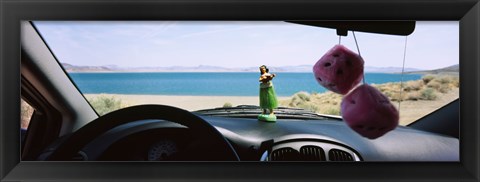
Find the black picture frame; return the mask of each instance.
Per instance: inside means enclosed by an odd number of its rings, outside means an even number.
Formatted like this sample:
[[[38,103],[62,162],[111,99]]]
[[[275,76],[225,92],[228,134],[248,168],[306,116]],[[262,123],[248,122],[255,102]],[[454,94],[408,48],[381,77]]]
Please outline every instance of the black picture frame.
[[[387,180],[410,181],[476,181],[480,180],[479,171],[479,94],[480,20],[480,5],[477,0],[362,0],[358,1],[342,0],[333,1],[293,0],[181,0],[177,1],[169,0],[100,0],[0,0],[0,128],[0,180],[5,181],[92,181],[104,180],[117,181],[123,180],[140,181],[150,180],[159,181],[183,181],[206,180],[237,181],[254,180],[277,181],[318,181],[322,180],[335,181],[383,181]],[[275,162],[271,163],[251,162],[33,162],[20,161],[19,123],[20,119],[20,26],[21,20],[287,20],[291,21],[300,20],[451,20],[460,21],[460,112],[461,116],[460,131],[460,162],[371,162],[347,163]]]

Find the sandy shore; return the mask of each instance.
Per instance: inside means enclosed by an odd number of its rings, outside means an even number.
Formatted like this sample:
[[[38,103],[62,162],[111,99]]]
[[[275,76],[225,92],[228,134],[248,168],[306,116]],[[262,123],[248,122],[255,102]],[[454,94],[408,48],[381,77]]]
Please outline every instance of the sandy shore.
[[[255,96],[176,96],[154,95],[134,95],[112,94],[86,94],[87,99],[93,98],[101,95],[110,96],[121,99],[122,105],[127,106],[146,104],[157,104],[168,105],[177,107],[192,111],[211,108],[222,107],[225,103],[229,103],[233,106],[242,105],[259,105],[259,98]],[[400,125],[406,125],[430,113],[459,97],[459,89],[455,89],[447,94],[438,95],[440,96],[434,101],[404,101],[401,103],[400,114]],[[287,100],[291,97],[278,97],[278,100]],[[398,102],[393,102],[394,105],[398,107]]]
[[[177,107],[182,108],[186,110],[193,111],[203,109],[207,109],[211,108],[222,107],[226,103],[230,103],[234,106],[241,105],[259,105],[259,98],[256,96],[177,96],[155,95],[135,95],[113,94],[84,94],[89,99],[101,95],[110,96],[114,96],[120,99],[127,105],[153,104],[157,104],[168,105]],[[291,97],[278,97],[279,100],[288,99]]]

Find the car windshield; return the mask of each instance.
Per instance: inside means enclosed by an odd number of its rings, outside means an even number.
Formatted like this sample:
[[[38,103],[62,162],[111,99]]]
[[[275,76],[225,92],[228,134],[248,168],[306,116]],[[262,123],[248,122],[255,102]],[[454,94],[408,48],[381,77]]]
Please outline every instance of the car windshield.
[[[279,113],[292,116],[340,116],[341,110],[342,95],[329,91],[318,83],[312,71],[313,65],[332,47],[339,44],[362,56],[364,63],[364,81],[384,93],[400,112],[400,125],[407,125],[459,98],[459,25],[457,21],[447,22],[416,22],[415,30],[411,35],[403,36],[361,32],[355,32],[355,38],[350,31],[347,36],[339,37],[335,29],[303,25],[279,21],[272,22],[204,21],[35,21],[34,25],[70,78],[100,116],[123,107],[144,104],[159,104],[173,106],[203,114],[219,113],[223,116],[235,115],[241,117],[250,112],[260,112],[261,66],[265,65],[269,73],[275,75],[269,83],[273,85]]]

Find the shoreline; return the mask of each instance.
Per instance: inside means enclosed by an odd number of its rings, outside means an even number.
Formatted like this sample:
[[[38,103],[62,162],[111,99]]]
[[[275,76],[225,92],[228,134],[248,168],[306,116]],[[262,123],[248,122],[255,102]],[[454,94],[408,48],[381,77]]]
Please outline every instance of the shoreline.
[[[181,108],[190,111],[194,111],[203,109],[207,109],[221,107],[226,103],[230,103],[232,106],[243,105],[259,105],[259,96],[194,96],[172,95],[151,95],[129,94],[83,94],[88,99],[100,96],[113,97],[120,99],[126,106],[138,105],[143,104],[156,104],[167,105]],[[292,97],[277,97],[278,100],[284,100],[289,99]]]
[[[218,71],[214,70],[210,71],[206,70],[207,71],[197,71],[191,70],[175,71],[171,70],[167,71],[154,71],[142,70],[130,71],[132,70],[126,71],[78,71],[68,70],[65,72],[70,73],[122,73],[258,73],[258,71]],[[424,75],[429,74],[440,75],[444,74],[451,75],[458,75],[458,72],[445,72],[431,73],[427,71],[422,71],[424,72],[408,72],[402,73],[405,74],[413,74]],[[401,72],[365,72],[365,74],[402,74]],[[311,73],[311,71],[275,71],[275,73]]]
[[[83,94],[87,99],[91,99],[100,96],[113,97],[122,101],[122,107],[145,104],[156,104],[167,105],[176,107],[191,111],[221,107],[226,103],[230,103],[232,106],[245,105],[259,105],[259,96],[185,96],[163,95],[150,95],[128,94]],[[412,101],[402,101],[400,111],[400,125],[406,125],[440,108],[458,98],[459,94],[459,90],[458,88],[448,93],[440,95],[438,99],[433,101],[424,100]],[[293,97],[277,97],[279,103],[289,101]],[[398,107],[398,102],[392,101],[392,104],[396,107]],[[419,107],[420,104],[423,107]]]

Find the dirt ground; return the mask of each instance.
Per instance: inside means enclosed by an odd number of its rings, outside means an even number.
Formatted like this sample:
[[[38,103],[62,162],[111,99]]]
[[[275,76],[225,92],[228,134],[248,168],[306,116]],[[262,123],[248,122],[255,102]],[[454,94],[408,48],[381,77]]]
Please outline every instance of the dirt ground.
[[[456,88],[445,94],[439,94],[437,99],[432,101],[421,100],[417,101],[405,101],[401,102],[399,112],[400,110],[400,125],[406,125],[432,112],[453,101],[459,97],[459,90],[460,89]],[[398,102],[394,102],[395,105],[398,109]]]

